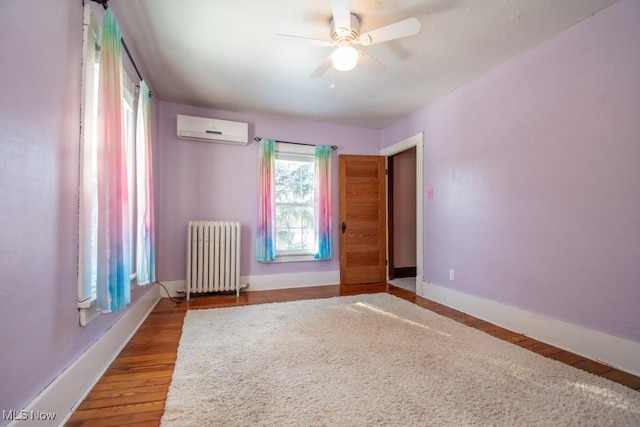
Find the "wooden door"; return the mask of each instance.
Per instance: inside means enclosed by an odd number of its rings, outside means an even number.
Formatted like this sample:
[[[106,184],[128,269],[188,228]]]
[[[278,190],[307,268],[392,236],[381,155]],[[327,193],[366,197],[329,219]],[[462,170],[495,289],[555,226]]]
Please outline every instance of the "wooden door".
[[[339,155],[339,162],[340,250],[340,284],[374,283],[386,281],[386,191],[385,158],[380,156]]]

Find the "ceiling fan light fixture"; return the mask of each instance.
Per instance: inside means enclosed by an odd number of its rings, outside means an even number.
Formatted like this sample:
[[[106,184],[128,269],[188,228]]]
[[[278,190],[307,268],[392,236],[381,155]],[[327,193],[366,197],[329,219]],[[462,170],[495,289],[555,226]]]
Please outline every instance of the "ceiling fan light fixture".
[[[349,71],[355,68],[357,64],[359,56],[358,51],[350,45],[344,45],[339,47],[332,53],[331,57],[332,63],[335,69],[339,71]]]

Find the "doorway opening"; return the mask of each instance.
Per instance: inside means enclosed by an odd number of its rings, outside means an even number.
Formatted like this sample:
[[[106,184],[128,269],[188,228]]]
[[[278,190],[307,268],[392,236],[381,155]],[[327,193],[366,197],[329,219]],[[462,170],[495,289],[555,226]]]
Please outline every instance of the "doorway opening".
[[[387,185],[388,191],[388,271],[389,283],[412,292],[416,293],[417,258],[416,235],[416,146],[387,157],[388,181]]]
[[[423,296],[423,205],[424,201],[423,192],[423,134],[422,132],[381,150],[380,154],[387,158],[388,172],[387,186],[388,190],[387,211],[388,222],[387,229],[387,254],[388,264],[387,275],[389,283],[413,291],[419,296]]]

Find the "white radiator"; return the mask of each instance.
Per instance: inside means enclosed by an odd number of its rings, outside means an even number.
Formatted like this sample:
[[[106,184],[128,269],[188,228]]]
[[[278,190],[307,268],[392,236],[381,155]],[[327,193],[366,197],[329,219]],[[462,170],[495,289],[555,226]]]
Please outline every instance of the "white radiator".
[[[241,227],[239,222],[201,221],[189,221],[188,226],[187,256],[186,292],[188,301],[191,293],[200,293],[234,291],[239,297],[240,285],[240,235]]]

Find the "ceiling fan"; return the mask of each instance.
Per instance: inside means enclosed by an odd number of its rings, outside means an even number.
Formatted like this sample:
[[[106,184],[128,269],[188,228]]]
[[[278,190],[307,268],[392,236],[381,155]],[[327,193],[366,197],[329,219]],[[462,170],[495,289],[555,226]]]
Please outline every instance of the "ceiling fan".
[[[414,17],[390,24],[360,35],[360,21],[358,16],[350,12],[350,0],[330,0],[332,12],[331,28],[329,34],[329,39],[320,39],[282,34],[276,34],[277,39],[292,41],[323,47],[335,47],[333,53],[322,62],[310,76],[312,78],[317,78],[323,75],[332,64],[337,71],[349,71],[355,68],[360,60],[366,60],[377,65],[382,68],[386,68],[383,64],[362,50],[356,49],[354,45],[367,46],[417,34],[421,26],[420,21]]]

